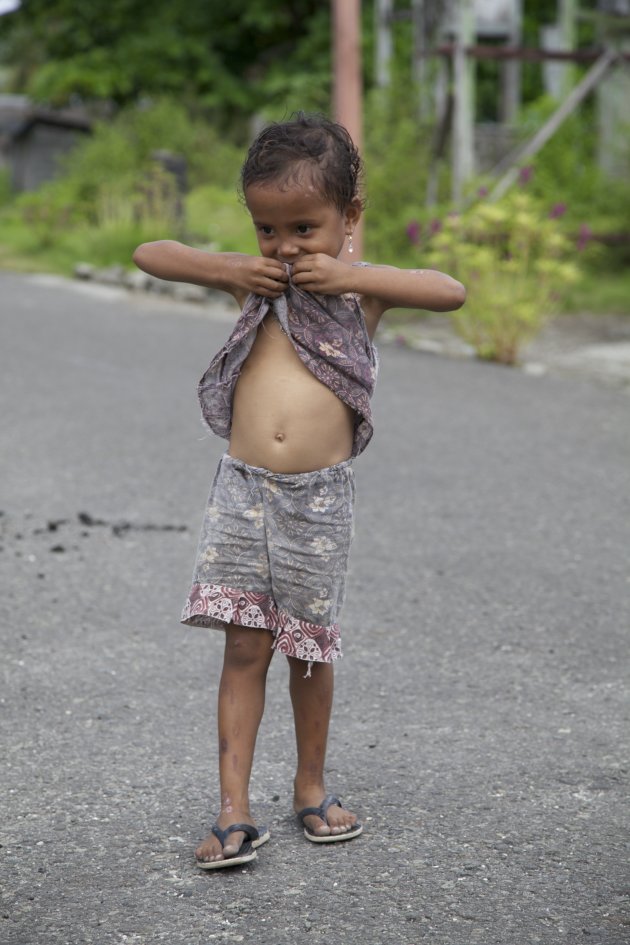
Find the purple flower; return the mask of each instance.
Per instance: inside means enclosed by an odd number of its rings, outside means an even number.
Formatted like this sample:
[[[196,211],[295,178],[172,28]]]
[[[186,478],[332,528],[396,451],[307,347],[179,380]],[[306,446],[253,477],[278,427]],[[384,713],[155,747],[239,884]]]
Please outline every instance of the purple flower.
[[[577,250],[581,252],[585,249],[588,244],[593,237],[593,232],[587,224],[582,224],[580,227],[577,240]]]
[[[521,168],[519,172],[518,180],[521,186],[526,186],[533,177],[534,169],[533,165],[528,165]]]
[[[414,245],[418,244],[420,239],[421,231],[421,224],[417,220],[413,220],[407,225],[406,230],[406,234],[410,242]]]
[[[442,228],[442,223],[439,219],[435,218],[430,221],[429,227],[429,231],[430,235],[434,235],[440,232]]]
[[[557,219],[561,217],[565,214],[567,210],[567,204],[560,202],[555,204],[554,205],[549,214],[549,219]]]
[[[479,198],[483,198],[487,196],[489,192],[489,190],[486,186],[482,186],[477,190],[477,195]]]

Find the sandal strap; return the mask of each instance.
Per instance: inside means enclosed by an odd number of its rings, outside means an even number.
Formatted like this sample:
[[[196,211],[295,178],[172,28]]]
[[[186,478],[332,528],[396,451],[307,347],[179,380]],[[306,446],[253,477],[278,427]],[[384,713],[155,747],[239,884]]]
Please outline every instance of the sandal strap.
[[[213,833],[219,840],[222,846],[225,846],[225,841],[230,834],[236,832],[242,832],[246,834],[250,842],[258,839],[259,835],[257,828],[250,824],[242,823],[238,823],[223,829],[216,824],[211,828]]]
[[[316,807],[306,807],[299,812],[299,816],[302,820],[307,816],[313,815],[318,817],[326,822],[327,820],[326,814],[329,807],[335,805],[341,807],[343,806],[339,798],[334,795],[330,794],[325,797],[320,806]]]
[[[336,795],[330,794],[323,799],[320,810],[324,813],[321,815],[324,820],[327,820],[326,814],[330,806],[339,806],[341,809],[343,806],[341,801]]]

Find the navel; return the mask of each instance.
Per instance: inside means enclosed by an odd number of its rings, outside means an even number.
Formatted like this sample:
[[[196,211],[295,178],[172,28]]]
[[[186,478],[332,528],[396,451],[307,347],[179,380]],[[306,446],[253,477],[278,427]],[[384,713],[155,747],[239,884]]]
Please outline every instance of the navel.
[[[275,434],[275,440],[279,442],[283,442],[285,438],[285,434],[281,432],[279,432]]]

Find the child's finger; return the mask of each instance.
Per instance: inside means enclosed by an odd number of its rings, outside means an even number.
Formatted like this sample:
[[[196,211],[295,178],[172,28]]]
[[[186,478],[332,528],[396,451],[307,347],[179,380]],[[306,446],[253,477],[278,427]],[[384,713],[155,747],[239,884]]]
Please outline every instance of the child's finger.
[[[277,298],[283,294],[286,288],[285,284],[273,278],[264,278],[259,280],[254,287],[254,291],[258,294],[270,298]]]
[[[303,256],[293,264],[292,271],[294,275],[301,273],[308,272],[312,270],[315,264],[317,256],[313,255],[307,255]]]
[[[289,278],[285,268],[281,263],[273,261],[266,261],[264,272],[264,274],[277,281],[287,283]]]

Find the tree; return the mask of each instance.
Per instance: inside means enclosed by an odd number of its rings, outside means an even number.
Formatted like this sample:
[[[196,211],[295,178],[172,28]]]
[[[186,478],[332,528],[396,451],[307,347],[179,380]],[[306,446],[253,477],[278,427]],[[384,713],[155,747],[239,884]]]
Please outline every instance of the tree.
[[[13,91],[26,92],[38,100],[59,106],[74,101],[110,100],[120,106],[146,96],[173,94],[200,104],[219,115],[250,113],[265,104],[291,94],[305,72],[311,73],[302,88],[316,96],[329,87],[329,9],[321,0],[231,0],[230,4],[211,0],[186,0],[185,4],[152,0],[94,0],[79,4],[74,0],[23,0],[20,9],[0,19],[0,39],[5,61],[13,67]]]

